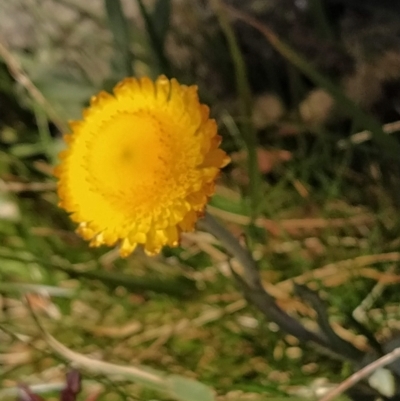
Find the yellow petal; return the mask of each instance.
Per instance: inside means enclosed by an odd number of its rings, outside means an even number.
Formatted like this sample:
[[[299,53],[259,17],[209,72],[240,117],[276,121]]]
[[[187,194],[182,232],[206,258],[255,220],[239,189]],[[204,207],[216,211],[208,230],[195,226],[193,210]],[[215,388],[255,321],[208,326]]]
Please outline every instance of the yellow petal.
[[[178,246],[181,231],[192,231],[214,189],[214,183],[221,169],[230,158],[219,147],[220,142],[215,121],[209,118],[209,108],[199,102],[196,86],[180,85],[177,80],[160,76],[154,82],[148,78],[127,78],[116,85],[112,95],[102,91],[91,99],[90,107],[83,111],[83,120],[70,122],[72,133],[65,136],[66,150],[60,153],[60,163],[55,170],[58,181],[59,204],[70,214],[71,219],[79,224],[77,232],[93,246],[120,244],[120,255],[126,258],[140,243],[148,254],[158,253],[165,245]]]

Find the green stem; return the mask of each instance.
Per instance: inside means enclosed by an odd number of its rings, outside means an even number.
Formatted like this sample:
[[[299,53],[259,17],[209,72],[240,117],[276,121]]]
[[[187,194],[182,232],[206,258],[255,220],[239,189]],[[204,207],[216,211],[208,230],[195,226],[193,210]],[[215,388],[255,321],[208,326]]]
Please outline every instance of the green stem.
[[[205,216],[201,223],[209,232],[219,239],[228,252],[234,256],[241,265],[243,269],[243,278],[232,269],[232,273],[244,292],[245,297],[262,312],[269,319],[274,322],[284,331],[296,337],[301,341],[306,342],[312,342],[316,345],[322,347],[325,352],[332,350],[326,339],[318,334],[308,330],[303,325],[280,308],[273,297],[264,289],[257,265],[249,251],[241,246],[238,240],[223,226],[208,213],[206,212]]]
[[[318,32],[322,39],[334,41],[334,35],[329,22],[324,5],[322,0],[310,0],[309,5],[314,18],[315,23],[317,32]]]
[[[253,105],[251,91],[249,86],[246,66],[240,49],[236,39],[235,34],[221,5],[219,0],[213,0],[213,5],[223,32],[227,41],[235,72],[236,86],[239,98],[241,118],[242,118],[241,127],[243,138],[247,148],[247,157],[249,180],[249,190],[251,202],[251,216],[253,220],[256,217],[260,198],[260,191],[261,175],[258,167],[257,146],[257,134],[252,121],[252,117]]]
[[[234,256],[241,265],[243,269],[243,273],[247,286],[255,288],[260,284],[261,278],[257,266],[252,256],[248,250],[242,247],[238,240],[222,225],[210,214],[207,211],[202,222],[202,223],[210,233],[220,240],[223,245],[228,252],[229,253]]]

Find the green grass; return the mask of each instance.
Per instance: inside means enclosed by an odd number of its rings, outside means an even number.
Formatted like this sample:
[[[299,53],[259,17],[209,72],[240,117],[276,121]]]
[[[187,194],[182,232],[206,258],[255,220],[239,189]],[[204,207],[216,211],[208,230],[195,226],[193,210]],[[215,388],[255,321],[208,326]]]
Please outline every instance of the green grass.
[[[7,54],[0,53],[0,102],[5,105],[0,125],[0,399],[13,400],[16,396],[5,393],[21,382],[31,385],[62,382],[66,371],[78,361],[51,345],[50,335],[70,349],[93,359],[93,366],[81,365],[85,395],[100,391],[99,400],[213,400],[255,400],[312,399],[311,388],[316,378],[323,377],[335,384],[350,374],[355,366],[325,355],[278,330],[255,306],[247,304],[229,269],[229,257],[222,246],[201,229],[183,238],[180,248],[166,250],[152,259],[139,250],[128,259],[120,259],[115,249],[93,249],[77,236],[67,214],[59,208],[52,171],[63,143],[53,113],[57,109],[63,124],[87,104],[90,95],[127,75],[166,75],[198,85],[220,127],[224,147],[234,160],[222,173],[209,209],[236,237],[248,243],[259,266],[263,283],[272,285],[282,309],[309,325],[316,319],[310,304],[293,294],[284,282],[314,272],[318,277],[305,282],[324,299],[323,310],[354,346],[362,347],[365,342],[351,322],[351,314],[370,293],[382,275],[395,274],[400,231],[398,202],[393,188],[400,183],[398,170],[386,168],[399,147],[395,137],[384,134],[377,116],[355,104],[337,82],[290,45],[290,41],[276,35],[271,27],[259,26],[266,47],[270,43],[286,69],[279,72],[273,64],[264,66],[267,76],[284,75],[289,93],[275,92],[287,108],[279,120],[257,130],[251,118],[258,91],[251,87],[252,65],[246,52],[242,53],[240,29],[224,10],[209,16],[159,0],[153,10],[143,1],[135,2],[141,24],[135,26],[119,2],[104,1],[105,15],[98,29],[110,31],[112,60],[89,60],[111,66],[100,80],[91,81],[89,72],[70,69],[64,74],[34,74],[40,67],[35,53],[22,55],[10,48]],[[391,280],[366,312],[366,326],[382,343],[397,326],[398,284]],[[326,90],[341,107],[318,128],[302,120],[297,106],[303,90],[311,83]],[[270,171],[259,172],[256,154],[258,148],[288,150],[292,159],[275,163]],[[118,378],[110,365],[105,371],[96,366],[96,360],[151,371],[161,382],[145,382],[134,372]],[[16,84],[10,58],[25,67],[25,78],[33,83],[53,107],[50,112],[29,89]],[[367,143],[341,151],[336,143],[361,129],[373,131],[373,146]],[[313,1],[316,34],[335,39],[318,0]],[[193,31],[181,30],[173,17],[193,22]],[[83,20],[100,21],[89,13],[76,10]],[[351,259],[350,268],[333,265]],[[226,66],[234,80],[227,83]],[[362,255],[378,258],[360,262]],[[393,252],[392,259],[376,256]],[[218,71],[217,57],[224,60]],[[213,27],[206,29],[203,17]],[[221,51],[213,55],[213,44]]]

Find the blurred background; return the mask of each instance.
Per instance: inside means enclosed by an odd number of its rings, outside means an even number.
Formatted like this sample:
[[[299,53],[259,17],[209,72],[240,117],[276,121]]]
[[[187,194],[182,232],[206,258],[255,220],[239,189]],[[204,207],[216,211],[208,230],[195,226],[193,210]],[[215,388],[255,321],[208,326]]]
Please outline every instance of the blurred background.
[[[335,332],[367,356],[355,366],[363,366],[378,345],[387,344],[399,332],[400,184],[400,3],[388,0],[192,0],[2,0],[0,6],[0,399],[15,399],[13,389],[20,381],[32,385],[62,382],[68,368],[47,345],[26,303],[26,298],[53,337],[77,352],[117,364],[132,365],[140,364],[198,380],[213,389],[220,400],[315,399],[351,373],[355,364],[322,354],[282,332],[244,299],[231,277],[227,255],[211,235],[201,230],[185,235],[178,249],[165,249],[162,255],[151,259],[139,251],[126,260],[120,260],[117,250],[89,248],[75,233],[67,215],[58,208],[52,171],[63,145],[62,134],[68,131],[67,120],[79,119],[91,96],[103,89],[109,91],[125,76],[176,77],[181,83],[198,85],[201,101],[209,105],[232,161],[222,173],[208,210],[237,236],[246,239],[259,265],[264,284],[283,310],[314,330],[319,305]],[[98,400],[131,400],[172,399],[168,396],[126,381],[118,382],[107,376],[83,372],[85,394],[100,393]],[[306,285],[319,295],[317,304],[307,302],[293,290],[293,282]],[[358,399],[373,399],[379,395],[370,389]],[[386,399],[395,399],[397,377]]]

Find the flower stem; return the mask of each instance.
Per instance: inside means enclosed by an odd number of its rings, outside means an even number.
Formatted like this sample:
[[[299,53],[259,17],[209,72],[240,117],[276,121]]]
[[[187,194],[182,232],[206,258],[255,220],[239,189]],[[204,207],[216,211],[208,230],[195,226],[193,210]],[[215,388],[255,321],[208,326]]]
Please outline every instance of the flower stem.
[[[223,33],[226,39],[231,56],[235,74],[236,82],[236,88],[239,99],[240,115],[242,120],[240,126],[243,137],[247,150],[247,166],[249,178],[249,195],[251,207],[251,218],[254,220],[259,209],[260,199],[260,184],[262,180],[258,165],[257,148],[258,142],[256,130],[252,122],[253,103],[251,89],[249,84],[247,70],[245,62],[234,31],[225,12],[220,0],[213,0],[211,3],[218,19]]]
[[[243,247],[235,237],[222,225],[212,216],[206,212],[202,224],[205,229],[218,238],[229,253],[234,256],[241,265],[243,270],[241,275],[231,268],[232,273],[248,301],[255,306],[269,319],[274,322],[284,331],[296,337],[301,341],[306,342],[312,342],[316,345],[322,347],[323,351],[335,354],[340,357],[335,350],[333,350],[326,338],[322,335],[308,330],[298,321],[289,315],[278,306],[274,298],[264,289],[257,265],[249,251]]]
[[[260,284],[261,278],[257,266],[252,256],[248,250],[242,247],[237,238],[234,237],[230,231],[229,231],[222,225],[210,214],[207,211],[202,222],[209,232],[219,239],[229,253],[234,256],[241,265],[243,269],[244,280],[249,287],[255,287]]]

